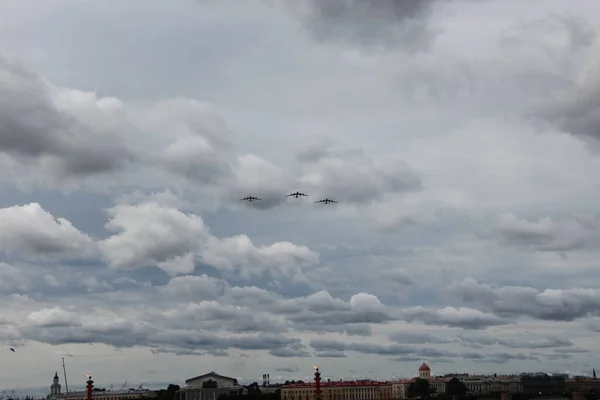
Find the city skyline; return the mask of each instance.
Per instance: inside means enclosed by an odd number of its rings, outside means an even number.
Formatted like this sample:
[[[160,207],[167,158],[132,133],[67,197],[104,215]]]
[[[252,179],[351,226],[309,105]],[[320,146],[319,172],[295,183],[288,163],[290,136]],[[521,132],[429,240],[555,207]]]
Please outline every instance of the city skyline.
[[[598,357],[597,336],[600,331],[600,279],[597,273],[600,248],[600,88],[599,1],[444,0],[363,2],[343,0],[188,0],[72,1],[4,0],[0,4],[0,300],[1,387],[16,389],[47,381],[66,361],[70,387],[89,373],[98,382],[177,382],[210,370],[250,379],[309,376],[314,365],[336,376],[408,377],[425,360],[437,375],[460,370],[506,373],[542,370],[580,375],[591,373]],[[325,197],[338,203],[314,204]],[[238,200],[251,196],[262,200],[248,202]]]
[[[457,377],[464,379],[508,379],[524,374],[533,375],[541,374],[564,375],[560,373],[549,373],[545,371],[532,371],[503,375],[495,373],[483,373],[453,372],[442,374],[434,374],[427,364],[427,372],[431,373],[426,379],[434,379]],[[143,382],[136,388],[127,381],[123,385],[111,383],[100,382],[93,387],[117,393],[135,393],[140,390],[146,391],[163,389],[171,384],[175,384],[185,387],[185,379],[181,381],[154,383],[147,385]],[[388,379],[378,379],[377,377],[367,376],[352,378],[327,375],[323,375],[322,383],[325,387],[329,382],[338,383],[365,382],[404,382],[421,377],[421,368],[427,363],[423,363],[419,369],[411,376],[395,377]],[[253,383],[257,383],[262,386],[277,386],[292,382],[301,381],[305,384],[315,385],[314,366],[312,375],[288,377],[279,376],[274,380],[270,380],[270,374],[262,374],[262,381],[237,377],[240,385],[249,385]],[[43,386],[24,388],[14,391],[15,395],[22,397],[28,395],[43,397],[47,394],[66,393],[66,387],[62,384],[57,370],[52,380],[53,384],[49,386],[50,392],[46,393],[48,387]],[[69,393],[75,395],[85,393],[85,385],[80,385],[78,381],[74,386],[70,386]],[[589,374],[569,376],[569,378],[585,378],[597,380],[594,367],[593,372]],[[57,384],[58,386],[57,393],[52,392]],[[11,390],[0,388],[6,392]],[[211,371],[208,375],[215,372]]]

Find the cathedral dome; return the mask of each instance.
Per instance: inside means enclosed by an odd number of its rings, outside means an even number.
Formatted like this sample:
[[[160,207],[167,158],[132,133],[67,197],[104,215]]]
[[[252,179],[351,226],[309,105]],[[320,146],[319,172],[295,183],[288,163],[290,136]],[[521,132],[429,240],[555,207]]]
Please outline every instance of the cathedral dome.
[[[423,363],[419,368],[419,372],[424,371],[430,371],[430,367],[425,363]]]

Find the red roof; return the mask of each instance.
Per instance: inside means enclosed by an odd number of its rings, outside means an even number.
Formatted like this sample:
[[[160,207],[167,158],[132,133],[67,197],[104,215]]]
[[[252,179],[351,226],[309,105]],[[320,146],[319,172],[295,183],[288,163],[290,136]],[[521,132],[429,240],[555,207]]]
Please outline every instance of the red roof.
[[[320,385],[322,387],[326,387],[363,386],[373,386],[386,385],[390,383],[385,381],[359,380],[357,381],[341,381],[321,382]],[[315,382],[305,382],[307,383],[293,384],[285,385],[284,388],[314,387],[315,387]]]
[[[424,363],[419,367],[419,371],[430,371],[430,367],[425,363]]]

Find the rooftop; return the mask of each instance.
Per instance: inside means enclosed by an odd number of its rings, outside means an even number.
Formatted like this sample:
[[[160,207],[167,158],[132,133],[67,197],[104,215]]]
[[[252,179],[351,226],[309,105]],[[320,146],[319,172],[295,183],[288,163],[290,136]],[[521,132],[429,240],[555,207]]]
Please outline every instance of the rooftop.
[[[321,382],[320,387],[327,387],[338,386],[336,387],[345,386],[375,386],[388,384],[392,383],[387,381],[383,382],[381,381],[367,380],[356,380],[352,381],[333,381]],[[306,383],[298,383],[286,385],[283,387],[288,388],[315,387],[315,382],[308,382]]]

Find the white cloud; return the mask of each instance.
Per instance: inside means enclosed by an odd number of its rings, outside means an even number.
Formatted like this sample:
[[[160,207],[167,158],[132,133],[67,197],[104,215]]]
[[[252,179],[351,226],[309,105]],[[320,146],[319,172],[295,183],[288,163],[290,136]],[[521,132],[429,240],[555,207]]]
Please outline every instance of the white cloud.
[[[41,258],[62,257],[68,256],[79,257],[91,254],[93,250],[93,239],[73,226],[72,223],[63,218],[57,218],[46,211],[37,203],[31,203],[21,206],[14,206],[0,209],[0,247],[0,251],[7,253],[19,253],[27,257]]]

